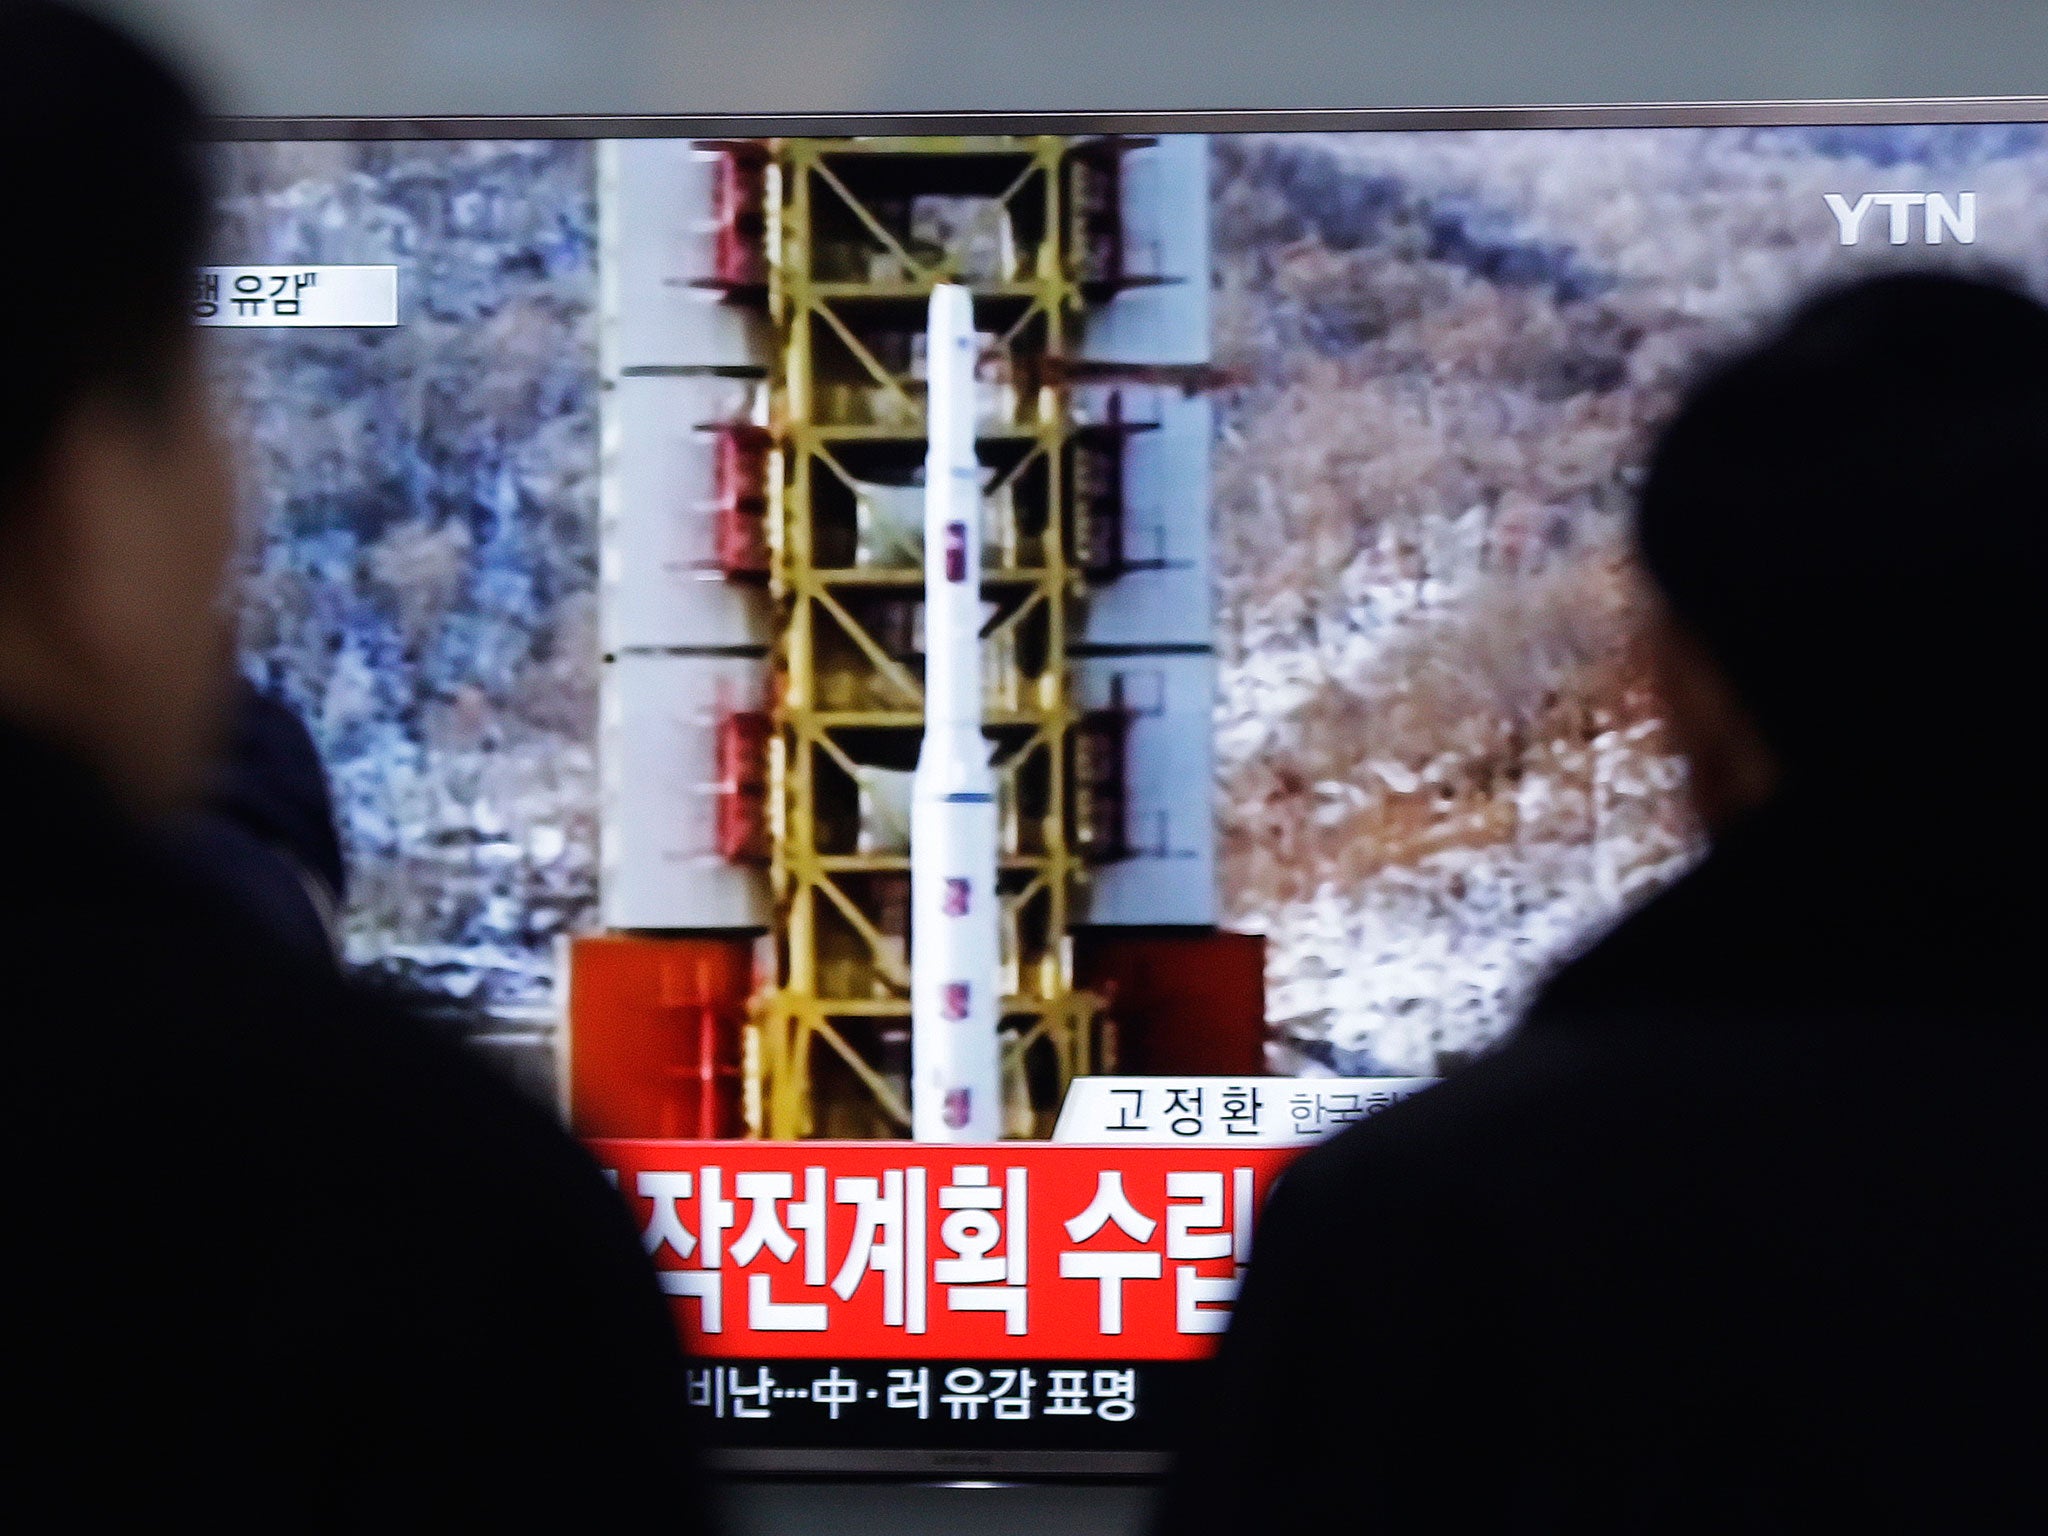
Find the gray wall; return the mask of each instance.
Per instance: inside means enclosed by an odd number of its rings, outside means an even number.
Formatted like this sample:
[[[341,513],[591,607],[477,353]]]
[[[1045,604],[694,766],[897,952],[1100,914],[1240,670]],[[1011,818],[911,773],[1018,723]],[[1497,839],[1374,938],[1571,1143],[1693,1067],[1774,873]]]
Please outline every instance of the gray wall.
[[[104,0],[178,38],[216,79],[229,109],[250,114],[551,114],[830,110],[1338,107],[2048,93],[2048,7],[2037,0],[1292,0]]]
[[[1307,0],[104,0],[171,41],[212,78],[225,110],[260,115],[598,114],[983,109],[1307,108],[2048,93],[2048,5],[2036,0],[1401,0],[1351,4]],[[910,1489],[804,1485],[729,1489],[728,1523],[736,1536],[815,1531],[880,1536],[989,1531],[1010,1536],[1105,1536],[1141,1526],[1144,1495],[1132,1489]]]

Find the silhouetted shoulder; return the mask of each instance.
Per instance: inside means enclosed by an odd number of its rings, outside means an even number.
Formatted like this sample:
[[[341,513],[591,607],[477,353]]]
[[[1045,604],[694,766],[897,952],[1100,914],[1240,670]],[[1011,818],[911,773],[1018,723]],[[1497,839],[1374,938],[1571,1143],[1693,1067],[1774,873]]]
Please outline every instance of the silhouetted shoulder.
[[[1554,1033],[1533,1035],[1525,1031],[1445,1080],[1353,1126],[1296,1158],[1282,1178],[1296,1200],[1343,1204],[1372,1192],[1373,1199],[1412,1202],[1442,1199],[1462,1180],[1486,1181],[1496,1161],[1524,1161],[1533,1145],[1582,1139],[1588,1107],[1614,1088],[1618,1064],[1582,1040]]]
[[[150,1490],[148,1508],[207,1507],[229,1524],[297,1510],[279,1523],[303,1529],[305,1490],[318,1488],[324,1526],[371,1526],[399,1507],[411,1522],[602,1529],[651,1518],[699,1519],[677,1336],[623,1203],[560,1124],[465,1050],[319,966],[297,962],[229,899],[193,880],[75,787],[47,780],[43,800],[61,810],[24,834],[16,874],[37,899],[11,903],[0,946],[20,1049],[4,1085],[14,1239],[4,1397],[35,1408],[36,1433],[23,1445],[53,1479],[89,1488],[83,1507],[120,1517],[129,1488]],[[122,1483],[95,1482],[81,1464],[102,1444],[134,1445]]]

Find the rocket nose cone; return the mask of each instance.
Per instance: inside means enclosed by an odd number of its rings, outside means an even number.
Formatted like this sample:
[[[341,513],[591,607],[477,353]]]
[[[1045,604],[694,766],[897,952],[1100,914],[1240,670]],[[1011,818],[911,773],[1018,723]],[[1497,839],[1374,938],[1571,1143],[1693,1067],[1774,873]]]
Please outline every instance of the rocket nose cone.
[[[972,309],[970,291],[962,285],[951,283],[940,283],[935,286],[931,294],[928,311],[928,324],[935,333],[955,336],[972,332]]]

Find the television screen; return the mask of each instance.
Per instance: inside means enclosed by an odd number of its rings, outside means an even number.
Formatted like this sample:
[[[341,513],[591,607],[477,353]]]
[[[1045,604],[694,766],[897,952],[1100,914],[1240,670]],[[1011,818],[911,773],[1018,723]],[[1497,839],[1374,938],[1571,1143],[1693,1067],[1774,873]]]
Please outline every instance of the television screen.
[[[332,772],[351,868],[348,955],[559,1102],[631,1202],[693,1348],[692,1401],[727,1465],[780,1470],[1143,1471],[1170,1437],[1178,1384],[1223,1328],[1257,1202],[1294,1147],[1415,1090],[1497,1039],[1548,970],[1685,867],[1697,843],[1632,632],[1640,605],[1625,530],[1648,442],[1690,378],[1817,286],[1864,273],[1943,265],[2048,279],[2048,131],[2032,121],[1549,125],[1488,129],[1455,115],[1312,132],[1104,133],[1060,122],[786,139],[680,123],[638,137],[294,135],[220,143],[218,252],[194,296],[245,465],[242,650],[249,675],[306,716]],[[920,1090],[942,1030],[986,1043],[986,1062]]]

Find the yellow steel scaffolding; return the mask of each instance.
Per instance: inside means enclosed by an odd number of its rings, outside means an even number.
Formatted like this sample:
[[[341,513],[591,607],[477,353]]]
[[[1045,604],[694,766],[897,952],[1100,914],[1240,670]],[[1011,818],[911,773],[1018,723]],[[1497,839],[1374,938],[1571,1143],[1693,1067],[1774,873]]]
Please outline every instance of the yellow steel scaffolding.
[[[902,1135],[908,1130],[908,854],[864,834],[862,814],[874,783],[912,767],[922,725],[918,566],[867,559],[861,545],[862,498],[876,482],[911,486],[924,451],[920,346],[927,296],[937,280],[966,282],[985,341],[978,452],[991,477],[984,580],[988,723],[1003,815],[999,881],[1004,904],[1006,1130],[1042,1135],[1069,1077],[1102,1067],[1101,1002],[1074,985],[1069,935],[1090,809],[1075,802],[1076,737],[1086,737],[1068,666],[1070,629],[1082,589],[1076,454],[1101,427],[1075,421],[1062,361],[1071,355],[1091,276],[1085,258],[1090,210],[1087,151],[1064,137],[777,141],[766,164],[768,307],[778,344],[770,381],[769,582],[777,616],[773,726],[768,745],[770,872],[777,919],[772,969],[748,1027],[745,1106],[751,1133],[770,1137]]]

